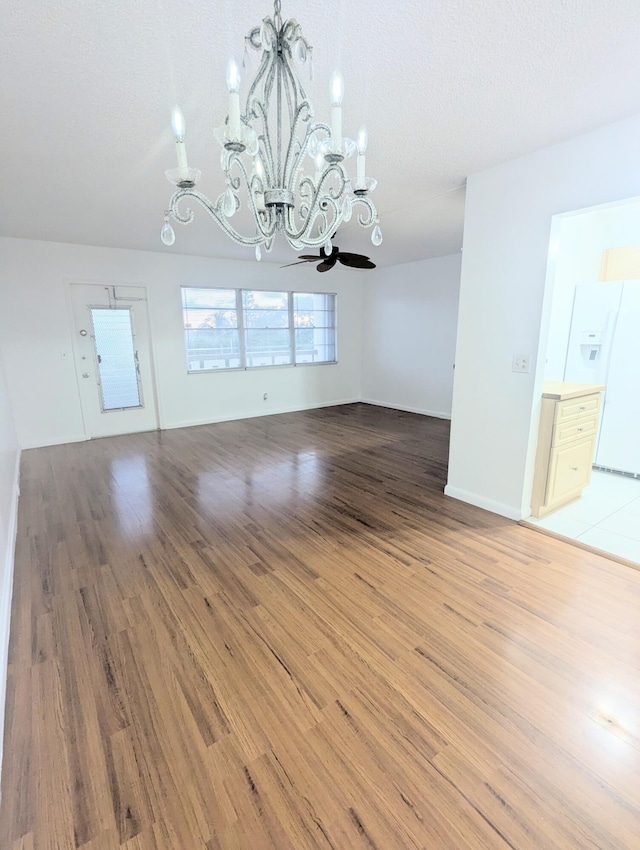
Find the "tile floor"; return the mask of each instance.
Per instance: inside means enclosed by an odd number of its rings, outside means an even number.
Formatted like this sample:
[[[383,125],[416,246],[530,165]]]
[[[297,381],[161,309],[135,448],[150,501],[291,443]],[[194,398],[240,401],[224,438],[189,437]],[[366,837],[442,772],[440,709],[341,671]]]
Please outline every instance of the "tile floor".
[[[640,563],[640,480],[611,473],[593,470],[590,486],[585,489],[582,498],[541,519],[528,518],[527,522],[630,560]]]

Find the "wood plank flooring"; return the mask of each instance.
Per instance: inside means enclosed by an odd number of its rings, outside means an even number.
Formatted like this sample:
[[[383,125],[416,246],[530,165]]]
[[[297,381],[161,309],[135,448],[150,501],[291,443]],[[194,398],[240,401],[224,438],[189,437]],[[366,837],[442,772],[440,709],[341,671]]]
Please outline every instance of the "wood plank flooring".
[[[629,850],[640,845],[640,573],[443,496],[449,423],[363,405],[349,406],[28,451],[23,456],[0,818],[0,848],[14,850],[363,850],[515,848]]]

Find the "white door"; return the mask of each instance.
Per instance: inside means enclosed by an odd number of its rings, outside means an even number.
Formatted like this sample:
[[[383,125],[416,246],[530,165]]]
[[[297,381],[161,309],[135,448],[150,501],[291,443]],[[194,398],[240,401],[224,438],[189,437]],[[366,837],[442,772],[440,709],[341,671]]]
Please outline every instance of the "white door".
[[[606,396],[595,463],[603,467],[636,474],[640,474],[640,364],[640,281],[624,282],[608,370]]]
[[[142,287],[71,284],[71,297],[75,334],[74,352],[86,435],[90,438],[153,430],[158,427],[154,384],[152,370],[147,313],[146,290]]]

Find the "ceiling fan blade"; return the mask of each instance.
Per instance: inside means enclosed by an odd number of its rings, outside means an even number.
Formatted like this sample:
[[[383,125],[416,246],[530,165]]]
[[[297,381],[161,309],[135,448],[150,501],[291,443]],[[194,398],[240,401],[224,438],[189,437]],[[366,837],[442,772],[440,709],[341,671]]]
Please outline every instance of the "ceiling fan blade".
[[[317,256],[309,256],[295,262],[279,267],[281,268],[285,268],[296,265],[300,264],[307,263],[321,259]]]
[[[326,259],[322,262],[318,264],[317,269],[318,272],[325,272],[333,268],[337,260],[337,255],[335,255]]]
[[[363,259],[367,260],[371,259],[368,256],[357,253],[345,252],[340,252],[339,257],[342,261],[343,258],[349,261],[354,259],[357,260]]]
[[[364,256],[352,254],[346,256],[341,254],[338,258],[343,265],[354,268],[367,269],[371,269],[376,268],[376,264]]]

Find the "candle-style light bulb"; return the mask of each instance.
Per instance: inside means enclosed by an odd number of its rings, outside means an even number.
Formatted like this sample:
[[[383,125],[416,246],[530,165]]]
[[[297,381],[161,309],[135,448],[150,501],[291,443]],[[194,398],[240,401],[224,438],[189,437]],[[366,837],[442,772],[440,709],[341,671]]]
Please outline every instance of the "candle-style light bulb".
[[[364,154],[366,151],[368,143],[368,136],[367,131],[365,126],[362,126],[358,132],[357,141],[357,148],[359,154]]]
[[[172,111],[171,120],[172,129],[175,137],[176,145],[176,153],[180,180],[187,180],[189,176],[189,170],[184,139],[185,133],[185,123],[183,114],[177,105]]]
[[[240,87],[241,79],[238,66],[235,60],[231,59],[228,63],[226,71],[226,83],[229,92],[238,92]]]
[[[330,98],[332,106],[331,135],[332,146],[334,153],[340,153],[342,149],[342,109],[341,105],[344,94],[344,79],[342,74],[339,70],[335,70],[331,77],[330,84]]]
[[[365,153],[368,142],[368,135],[365,127],[363,125],[358,132],[357,143],[357,147],[358,153],[356,167],[356,189],[365,189],[365,170],[366,160]]]
[[[340,106],[344,96],[344,79],[340,70],[336,69],[333,73],[330,80],[330,97],[332,106]]]
[[[226,77],[226,81],[229,92],[229,116],[228,133],[230,141],[239,141],[241,136],[240,108],[239,89],[241,81],[238,66],[235,60],[231,59],[227,66]]]
[[[179,107],[175,106],[171,115],[171,122],[172,130],[177,141],[183,141],[185,133],[185,122],[183,114]]]

